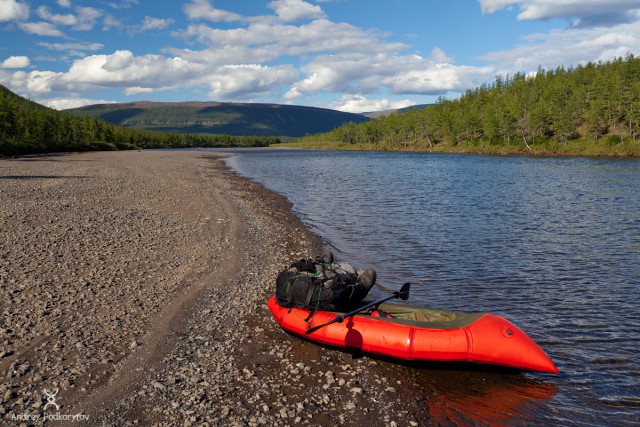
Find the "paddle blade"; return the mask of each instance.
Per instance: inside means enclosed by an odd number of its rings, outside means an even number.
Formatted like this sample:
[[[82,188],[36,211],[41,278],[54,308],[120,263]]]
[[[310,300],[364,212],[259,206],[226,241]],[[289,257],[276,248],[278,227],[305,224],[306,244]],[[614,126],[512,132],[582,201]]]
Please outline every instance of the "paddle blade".
[[[403,300],[407,300],[409,296],[410,287],[410,283],[405,283],[401,288],[399,292],[398,293],[399,298]]]

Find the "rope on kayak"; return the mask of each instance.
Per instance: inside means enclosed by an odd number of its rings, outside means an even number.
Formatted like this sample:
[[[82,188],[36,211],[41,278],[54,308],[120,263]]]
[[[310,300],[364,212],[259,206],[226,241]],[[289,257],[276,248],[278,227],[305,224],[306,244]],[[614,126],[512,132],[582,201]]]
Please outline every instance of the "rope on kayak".
[[[312,327],[310,321],[313,317],[319,308],[322,291],[324,287],[322,279],[318,288],[318,295],[316,301],[316,306],[312,309],[307,317],[304,321],[308,327]],[[325,272],[329,268],[330,264],[320,263],[322,268],[322,272],[317,272],[312,275],[316,278],[320,279],[321,275],[324,276],[324,279],[328,279]]]

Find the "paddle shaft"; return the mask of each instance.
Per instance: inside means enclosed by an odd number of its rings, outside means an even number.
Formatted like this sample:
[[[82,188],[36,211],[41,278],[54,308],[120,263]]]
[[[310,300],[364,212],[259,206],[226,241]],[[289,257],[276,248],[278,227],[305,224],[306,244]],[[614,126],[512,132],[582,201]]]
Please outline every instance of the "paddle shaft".
[[[305,331],[305,334],[309,334],[323,327],[330,325],[334,323],[342,323],[345,319],[365,310],[371,307],[376,306],[382,303],[395,298],[400,298],[404,300],[408,299],[409,293],[409,283],[405,283],[402,287],[400,291],[396,291],[390,296],[377,301],[372,302],[365,305],[349,312],[337,315],[334,319],[326,323],[316,326]]]

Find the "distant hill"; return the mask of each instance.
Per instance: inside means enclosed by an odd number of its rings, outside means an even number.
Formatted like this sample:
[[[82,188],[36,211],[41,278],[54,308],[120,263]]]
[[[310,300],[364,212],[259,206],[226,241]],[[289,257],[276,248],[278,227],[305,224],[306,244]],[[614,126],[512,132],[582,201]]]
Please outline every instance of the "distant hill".
[[[398,109],[392,109],[379,111],[365,112],[360,114],[371,119],[376,119],[380,117],[387,116],[394,113],[402,113],[416,109],[420,110],[435,104],[421,104],[412,106]]]
[[[55,152],[134,149],[149,148],[218,147],[265,146],[280,142],[280,138],[255,135],[246,136],[162,133],[139,129],[131,129],[113,125],[94,117],[85,117],[67,112],[61,112],[41,105],[20,96],[0,84],[0,156]]]
[[[68,110],[73,113],[102,119],[109,123],[132,128],[166,132],[289,137],[297,137],[332,130],[348,122],[360,123],[371,120],[363,115],[312,107],[272,104],[247,103],[191,102],[155,102],[143,101],[139,102],[112,104],[99,104]]]

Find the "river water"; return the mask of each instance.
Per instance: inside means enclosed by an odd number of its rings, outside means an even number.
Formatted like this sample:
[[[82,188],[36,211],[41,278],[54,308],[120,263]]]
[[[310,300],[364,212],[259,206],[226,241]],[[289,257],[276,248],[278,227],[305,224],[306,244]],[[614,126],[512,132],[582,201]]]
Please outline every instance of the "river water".
[[[430,368],[416,370],[416,392],[422,395],[426,415],[443,425],[548,425],[611,426],[640,425],[640,161],[620,159],[505,157],[497,156],[289,150],[233,150],[240,154],[226,159],[232,169],[289,198],[297,215],[342,259],[360,268],[375,267],[380,284],[395,290],[404,282],[412,282],[410,303],[453,310],[494,312],[516,323],[542,347],[561,370],[561,375],[517,374],[454,367],[446,369]],[[374,289],[374,296],[384,296],[384,290]]]

